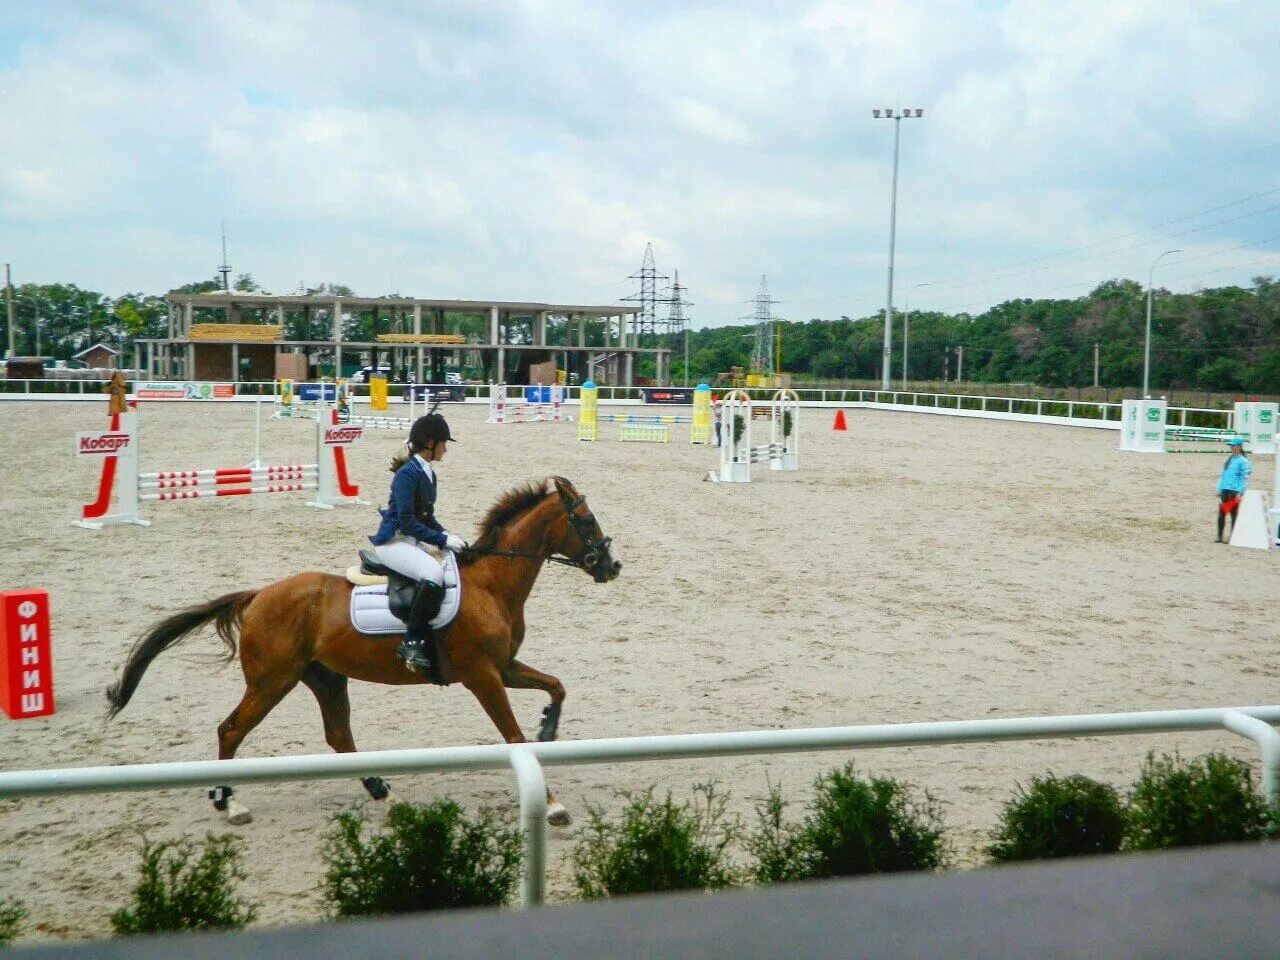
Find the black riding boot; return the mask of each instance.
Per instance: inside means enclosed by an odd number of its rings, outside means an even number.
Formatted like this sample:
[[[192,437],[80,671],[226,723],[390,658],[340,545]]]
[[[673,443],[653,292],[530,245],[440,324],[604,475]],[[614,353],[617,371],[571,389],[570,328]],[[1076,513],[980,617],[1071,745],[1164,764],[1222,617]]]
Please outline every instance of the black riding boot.
[[[425,580],[420,582],[417,597],[405,621],[406,627],[405,639],[396,650],[409,669],[419,671],[439,682],[438,663],[438,653],[435,648],[434,635],[429,623],[439,611],[445,594],[444,586]]]

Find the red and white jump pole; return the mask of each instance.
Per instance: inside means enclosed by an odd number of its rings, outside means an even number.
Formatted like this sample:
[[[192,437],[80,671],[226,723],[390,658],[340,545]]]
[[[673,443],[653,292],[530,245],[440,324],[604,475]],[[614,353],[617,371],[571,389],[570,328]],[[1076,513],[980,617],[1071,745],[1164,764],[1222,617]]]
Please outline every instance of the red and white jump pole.
[[[315,498],[306,505],[328,510],[340,504],[368,504],[359,498],[359,488],[349,481],[344,448],[357,441],[363,433],[362,427],[338,423],[336,410],[318,420],[315,463],[279,465],[253,465],[242,467],[139,473],[138,468],[139,434],[137,413],[114,414],[108,431],[77,434],[77,455],[105,457],[95,501],[83,507],[81,519],[73,524],[90,530],[118,524],[150,525],[139,514],[139,503],[315,490]],[[116,499],[116,512],[109,512],[113,491]]]

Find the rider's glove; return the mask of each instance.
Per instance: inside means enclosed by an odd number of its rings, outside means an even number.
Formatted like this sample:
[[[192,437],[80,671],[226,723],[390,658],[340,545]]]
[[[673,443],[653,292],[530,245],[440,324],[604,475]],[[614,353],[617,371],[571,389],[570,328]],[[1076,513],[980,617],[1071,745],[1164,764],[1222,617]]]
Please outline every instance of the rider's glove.
[[[452,534],[446,534],[446,541],[445,548],[456,553],[464,551],[467,547],[466,542],[461,538]]]

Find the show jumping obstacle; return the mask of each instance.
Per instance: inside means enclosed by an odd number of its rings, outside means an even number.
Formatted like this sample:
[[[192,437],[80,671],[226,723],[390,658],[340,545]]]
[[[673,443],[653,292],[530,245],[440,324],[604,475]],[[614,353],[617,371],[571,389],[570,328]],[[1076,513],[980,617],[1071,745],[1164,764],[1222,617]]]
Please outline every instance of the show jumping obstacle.
[[[751,465],[768,461],[771,471],[793,471],[798,469],[799,445],[799,397],[793,390],[784,389],[776,391],[768,408],[770,421],[770,443],[752,446],[753,405],[749,394],[743,390],[732,390],[724,396],[721,406],[722,418],[720,460],[719,470],[710,472],[707,478],[719,482],[750,482]]]
[[[1163,400],[1127,399],[1122,401],[1122,416],[1120,449],[1125,451],[1159,453],[1206,453],[1221,454],[1227,440],[1236,435],[1245,438],[1249,453],[1273,454],[1277,451],[1276,425],[1280,415],[1280,406],[1273,402],[1236,402],[1228,428],[1190,426],[1169,424],[1167,402]]]
[[[506,396],[507,384],[496,383],[491,385],[488,423],[555,422],[572,420],[563,410],[565,389],[562,384],[530,387],[542,397],[542,391],[549,391],[549,401],[520,399],[512,400]]]
[[[137,413],[112,415],[108,431],[77,434],[77,455],[104,457],[97,498],[82,508],[82,518],[73,525],[93,530],[116,524],[150,525],[138,515],[140,503],[316,490],[315,498],[306,505],[328,510],[340,504],[368,505],[358,497],[358,487],[349,481],[343,448],[358,440],[363,430],[359,425],[339,424],[336,410],[329,410],[328,424],[317,420],[316,461],[312,463],[166,471],[143,473],[138,472],[139,431]],[[117,501],[116,513],[109,513],[113,490]]]
[[[691,424],[691,443],[710,443],[711,423],[710,390],[705,384],[700,384],[695,392],[693,416],[669,414],[598,414],[598,388],[591,380],[582,385],[580,393],[578,440],[595,441],[599,439],[598,425],[601,421],[621,424],[619,438],[623,442],[670,442],[670,424]]]
[[[619,440],[626,442],[649,442],[668,443],[670,439],[669,428],[667,424],[636,424],[623,422],[620,431]]]

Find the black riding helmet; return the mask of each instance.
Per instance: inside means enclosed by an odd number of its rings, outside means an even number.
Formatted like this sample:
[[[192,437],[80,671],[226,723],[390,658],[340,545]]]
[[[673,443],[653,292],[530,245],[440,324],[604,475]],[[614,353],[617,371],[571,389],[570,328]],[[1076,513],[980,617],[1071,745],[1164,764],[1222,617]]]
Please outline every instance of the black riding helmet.
[[[408,439],[408,444],[411,449],[418,450],[425,449],[430,443],[443,441],[456,442],[451,435],[449,427],[443,415],[433,412],[418,418],[411,427]]]

